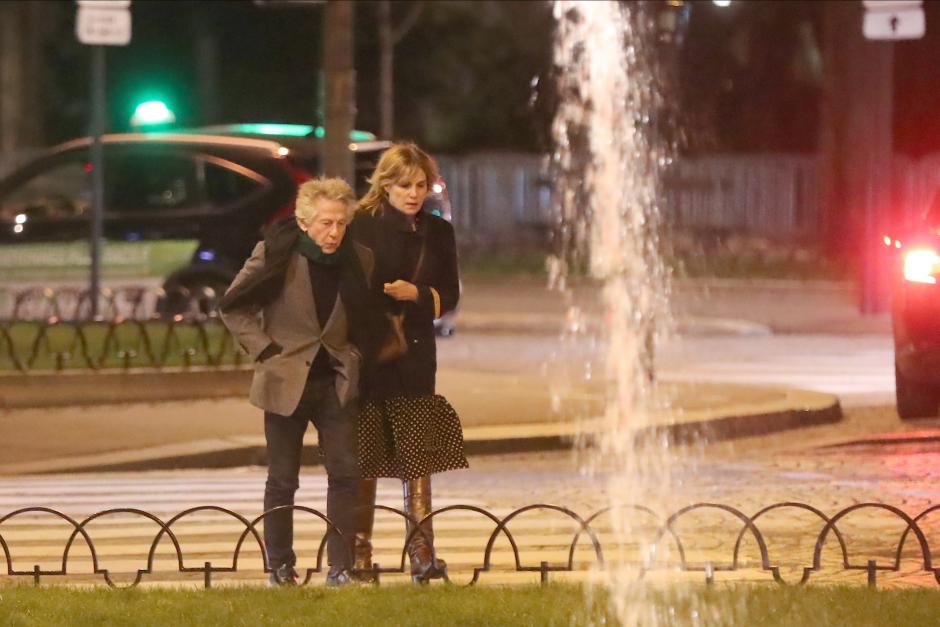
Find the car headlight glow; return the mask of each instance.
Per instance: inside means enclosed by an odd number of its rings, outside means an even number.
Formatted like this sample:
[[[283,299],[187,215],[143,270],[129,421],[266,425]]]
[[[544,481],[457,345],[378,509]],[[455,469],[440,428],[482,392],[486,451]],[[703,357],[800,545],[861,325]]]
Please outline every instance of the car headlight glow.
[[[931,249],[912,249],[904,256],[904,278],[908,281],[920,283],[937,284],[937,275],[940,274],[940,255],[935,251]]]

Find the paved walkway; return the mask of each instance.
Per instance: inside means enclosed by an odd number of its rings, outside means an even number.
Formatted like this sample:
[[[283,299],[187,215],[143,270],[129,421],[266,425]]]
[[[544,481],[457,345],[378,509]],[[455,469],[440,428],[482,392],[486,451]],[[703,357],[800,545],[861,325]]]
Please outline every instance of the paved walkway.
[[[611,505],[628,500],[651,508],[657,517],[635,520],[635,536],[624,544],[613,533],[611,515],[600,515],[593,525],[609,559],[635,554],[636,540],[648,537],[663,518],[694,502],[726,503],[749,516],[778,501],[803,501],[831,515],[855,503],[882,500],[914,516],[936,501],[938,422],[900,425],[890,407],[851,409],[839,425],[835,396],[781,387],[683,381],[659,387],[671,410],[652,413],[648,426],[656,434],[669,425],[673,437],[704,431],[721,442],[675,447],[630,481],[604,464],[604,454],[587,460],[596,472],[585,473],[575,454],[546,450],[569,444],[573,426],[565,412],[591,416],[599,406],[599,390],[588,384],[572,386],[553,398],[546,373],[527,371],[507,363],[491,369],[455,367],[456,361],[443,359],[440,388],[462,412],[469,447],[475,450],[470,470],[445,473],[435,479],[435,509],[459,504],[483,508],[501,517],[536,502],[561,505],[585,518]],[[0,515],[28,506],[54,507],[79,520],[110,507],[141,507],[166,520],[190,507],[209,504],[227,507],[248,518],[258,515],[265,473],[260,464],[259,414],[241,398],[4,411],[0,414],[3,454],[0,479]],[[679,326],[685,333],[718,337],[817,332],[887,336],[886,317],[864,318],[853,311],[853,291],[843,286],[717,286],[726,291],[723,304],[678,294],[686,312]],[[532,282],[468,284],[458,331],[536,333],[553,342],[565,307]],[[118,582],[127,582],[146,562],[146,552],[160,527],[135,516],[113,514],[89,523],[102,568],[112,569]],[[796,582],[810,564],[821,521],[810,512],[793,508],[770,511],[760,522],[771,560],[787,581]],[[479,512],[457,508],[436,517],[437,546],[457,583],[467,583],[478,566],[495,523]],[[33,513],[2,522],[0,531],[11,548],[13,568],[31,572],[34,566],[57,571],[69,528],[46,514]],[[566,564],[576,524],[555,509],[524,513],[509,525],[523,566]],[[175,522],[187,567],[227,566],[242,525],[222,514],[203,510]],[[702,509],[677,523],[689,564],[727,565],[742,523],[725,512]],[[890,566],[904,525],[897,517],[866,510],[842,523],[852,564]],[[843,570],[837,541],[831,536],[811,582],[865,585],[865,570]],[[400,562],[403,526],[393,514],[380,513],[376,526],[376,560],[386,567]],[[515,572],[511,544],[502,537],[494,545],[493,572],[481,575],[480,583],[536,583],[539,572]],[[909,535],[900,574],[879,570],[877,582],[936,586]],[[203,574],[181,575],[167,540],[157,550],[154,574],[144,581],[202,586]],[[771,574],[761,569],[757,547],[749,535],[743,544],[740,572],[715,574],[717,581],[772,582]],[[236,574],[215,574],[214,585],[262,581],[259,550],[248,541]],[[301,567],[312,567],[324,526],[312,517],[297,515]],[[322,510],[326,483],[321,466],[303,469],[298,503]],[[597,557],[584,537],[574,551],[576,574],[551,573],[551,579],[586,579]],[[93,581],[89,551],[78,540],[68,581]],[[378,503],[398,508],[401,488],[395,480],[382,480]],[[136,472],[42,475],[31,473],[77,469],[128,468]],[[872,434],[901,429],[908,431],[887,449],[867,450],[889,438]],[[924,531],[940,551],[937,515],[924,519]],[[663,542],[659,558],[675,564],[676,547]],[[676,574],[666,569],[668,578],[702,582],[705,573]],[[744,437],[799,426],[799,433]],[[226,466],[197,470],[143,470],[187,466]],[[387,583],[404,580],[401,575],[385,577]]]
[[[260,412],[241,398],[138,404],[119,404],[11,410],[0,413],[4,438],[0,475],[83,470],[117,470],[240,466],[264,463],[264,442],[260,427]],[[569,448],[577,435],[591,435],[603,430],[599,419],[571,420],[570,415],[592,416],[602,413],[600,392],[587,388],[564,391],[560,399],[564,407],[552,409],[552,391],[545,380],[532,377],[443,372],[438,386],[458,410],[465,428],[466,447],[470,454]],[[780,388],[723,384],[673,384],[662,387],[662,395],[670,408],[654,411],[637,436],[666,433],[677,439],[737,437],[838,420],[840,416],[837,400],[829,394]],[[306,438],[306,462],[318,463],[315,429],[309,429]]]
[[[782,452],[767,438],[760,438],[730,454],[713,448],[680,447],[668,457],[669,479],[644,473],[627,481],[599,459],[595,473],[584,473],[574,454],[558,452],[472,458],[471,469],[444,473],[435,478],[435,509],[447,510],[434,519],[438,554],[448,561],[455,583],[467,583],[484,561],[484,549],[497,524],[477,507],[503,519],[524,506],[542,503],[566,508],[584,520],[601,511],[591,525],[606,559],[615,564],[638,555],[667,516],[695,503],[723,503],[750,517],[775,502],[805,502],[829,517],[854,504],[880,500],[914,516],[936,501],[937,447],[880,449],[876,464],[857,452],[804,445],[798,451]],[[142,508],[166,522],[190,508],[206,505],[225,507],[250,520],[260,514],[265,470],[256,468],[14,477],[0,479],[0,516],[22,507],[49,506],[79,521],[110,508]],[[759,549],[752,534],[745,533],[736,572],[721,571],[730,564],[743,523],[728,512],[712,507],[690,511],[674,524],[688,568],[714,564],[717,581],[773,583],[773,575],[762,568]],[[866,584],[865,565],[872,559],[881,570],[892,567],[905,522],[887,511],[870,508],[850,514],[839,523],[850,564],[862,570],[845,570],[836,534],[830,534],[810,584]],[[108,568],[117,583],[128,583],[147,560],[147,553],[161,527],[139,515],[117,512],[90,521],[86,529],[96,548],[100,568]],[[811,511],[790,507],[767,512],[757,522],[771,565],[781,567],[782,578],[794,584],[812,564],[815,543],[825,523]],[[58,571],[71,527],[47,513],[27,512],[0,523],[0,532],[10,548],[12,568],[25,574],[18,581],[30,581],[33,568]],[[541,562],[565,568],[579,522],[558,509],[535,509],[520,514],[507,525],[518,550],[521,567],[537,568]],[[207,562],[220,569],[231,565],[235,542],[246,527],[236,519],[218,510],[196,510],[172,524],[187,568],[201,568]],[[400,517],[382,510],[376,519],[375,560],[386,568],[400,564],[404,532]],[[512,547],[503,535],[493,544],[492,571],[481,575],[480,584],[538,583],[538,571],[517,572]],[[924,569],[916,538],[907,536],[900,572],[877,571],[878,585],[938,585]],[[144,578],[145,584],[180,583],[202,586],[202,574],[181,574],[172,545],[164,538],[155,553],[154,572]],[[297,513],[296,545],[301,568],[313,567],[325,527],[313,514]],[[238,573],[216,573],[213,584],[262,583],[260,548],[249,537],[238,560]],[[673,568],[681,562],[675,539],[668,537],[656,549],[663,566],[649,576],[654,580],[704,582],[704,571],[679,574]],[[320,468],[304,468],[297,504],[323,511],[327,481]],[[43,581],[102,582],[101,576],[91,576],[91,555],[80,537],[70,552],[68,578],[49,576]],[[584,580],[598,561],[588,536],[583,533],[573,553],[575,574],[552,572],[551,580]],[[614,518],[601,510],[623,503],[641,504],[651,512],[630,517],[631,535],[620,539],[614,531]],[[402,495],[397,480],[381,480],[377,503],[398,509]],[[939,517],[932,515],[920,521],[933,552],[940,552]],[[862,423],[885,422],[886,417],[863,414],[848,418]],[[811,429],[813,438],[824,438],[830,426]],[[388,575],[384,583],[403,582],[403,575]],[[913,455],[923,459],[925,464],[907,462]]]
[[[136,398],[126,374],[113,379],[99,375],[68,389],[63,378],[32,386],[28,393],[39,407],[0,411],[3,446],[0,474],[86,470],[237,466],[264,462],[258,412],[241,397],[139,404],[128,403],[81,406],[81,395],[105,391],[119,401]],[[569,385],[560,392],[532,365],[511,375],[496,367],[491,373],[443,365],[439,375],[439,388],[458,408],[466,429],[468,450],[474,453],[543,450],[569,446],[576,434],[595,434],[601,426],[596,422],[578,422],[570,417],[600,415],[602,393],[594,384]],[[687,335],[742,336],[838,329],[846,334],[887,334],[889,321],[886,316],[862,317],[856,311],[854,289],[842,284],[825,283],[696,281],[677,283],[673,298],[679,332]],[[659,398],[670,409],[652,411],[641,432],[667,434],[680,440],[706,435],[715,440],[839,420],[839,400],[831,394],[774,386],[708,382],[707,371],[698,378],[669,382],[660,387]],[[523,333],[544,336],[546,342],[557,342],[568,310],[567,296],[547,290],[535,279],[466,280],[457,333]],[[156,398],[173,396],[188,385],[211,391],[220,389],[220,382],[202,383],[197,375],[148,373],[134,379]],[[583,285],[573,290],[573,298],[592,320],[600,309],[593,286]],[[36,379],[0,382],[0,405],[37,383]],[[50,408],[41,406],[67,388],[67,407]],[[229,379],[231,389],[246,389],[245,372]],[[311,429],[307,461],[316,462],[315,437]]]

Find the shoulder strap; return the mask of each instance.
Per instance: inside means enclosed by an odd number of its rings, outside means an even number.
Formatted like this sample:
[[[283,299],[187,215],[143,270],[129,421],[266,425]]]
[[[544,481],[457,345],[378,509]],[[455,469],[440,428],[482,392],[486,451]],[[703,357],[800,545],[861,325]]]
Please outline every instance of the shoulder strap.
[[[423,237],[418,259],[410,282],[414,283],[416,282],[423,265],[426,254],[427,244],[427,233],[425,233],[424,237]]]

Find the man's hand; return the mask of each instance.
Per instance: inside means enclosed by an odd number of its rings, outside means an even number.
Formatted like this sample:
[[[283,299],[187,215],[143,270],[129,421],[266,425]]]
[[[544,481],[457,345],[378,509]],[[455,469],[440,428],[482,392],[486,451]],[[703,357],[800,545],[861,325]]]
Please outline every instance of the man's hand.
[[[403,280],[396,280],[394,283],[384,283],[384,293],[398,301],[417,301],[418,297],[418,288],[413,284]]]

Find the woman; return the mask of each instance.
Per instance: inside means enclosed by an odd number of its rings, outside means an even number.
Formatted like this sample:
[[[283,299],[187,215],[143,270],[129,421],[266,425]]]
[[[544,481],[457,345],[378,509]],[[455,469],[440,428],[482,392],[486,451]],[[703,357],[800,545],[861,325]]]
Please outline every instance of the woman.
[[[359,431],[360,466],[362,477],[396,477],[403,481],[404,511],[418,523],[431,511],[431,473],[468,467],[463,448],[463,437],[458,417],[446,399],[435,393],[436,355],[434,320],[456,307],[460,292],[454,230],[448,221],[421,210],[430,187],[438,178],[436,166],[428,155],[414,144],[396,144],[384,152],[370,180],[371,188],[360,202],[360,209],[349,230],[352,238],[375,252],[374,287],[384,305],[384,319],[389,321],[385,342],[377,350],[379,357],[364,375]],[[422,582],[446,576],[446,563],[434,558],[432,525],[430,519],[417,531],[409,520],[406,531],[414,536],[408,547],[413,581]],[[371,565],[371,534],[374,509],[362,508],[369,511],[361,518],[356,539],[356,570],[368,569]],[[360,503],[375,502],[375,480],[364,479]]]

